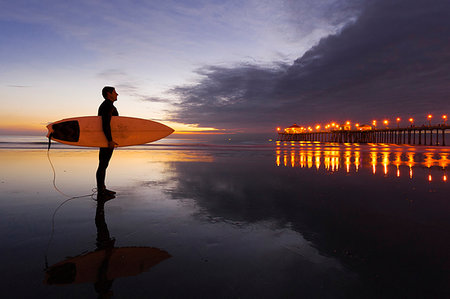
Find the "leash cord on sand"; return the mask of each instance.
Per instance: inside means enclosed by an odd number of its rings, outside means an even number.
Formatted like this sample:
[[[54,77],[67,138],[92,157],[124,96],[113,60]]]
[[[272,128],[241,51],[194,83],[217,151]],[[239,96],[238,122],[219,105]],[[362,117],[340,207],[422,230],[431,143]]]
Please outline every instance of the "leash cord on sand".
[[[92,193],[90,194],[79,196],[72,197],[66,194],[59,189],[56,184],[56,172],[53,164],[50,157],[50,153],[48,149],[47,153],[47,157],[52,169],[53,173],[53,185],[56,191],[58,192],[69,199],[69,200],[77,198],[81,198],[95,195],[96,191],[96,188],[92,189]]]
[[[48,269],[48,252],[52,241],[54,236],[55,226],[55,217],[57,213],[58,210],[65,204],[70,201],[74,199],[86,197],[93,197],[95,194],[96,192],[93,188],[93,193],[88,195],[72,197],[67,199],[63,202],[55,209],[53,213],[51,222],[52,224],[51,233],[45,252],[45,269]]]
[[[59,189],[56,184],[56,172],[53,164],[50,158],[49,150],[50,148],[50,143],[49,146],[47,153],[47,157],[50,163],[53,173],[53,185],[56,191],[57,191],[64,196],[68,198],[57,207],[54,212],[52,216],[52,225],[51,234],[46,248],[45,255],[45,269],[48,269],[48,252],[49,248],[54,236],[55,218],[57,211],[65,204],[70,201],[74,199],[88,197],[90,197],[95,200],[94,197],[97,191],[94,187],[91,194],[84,195],[80,196],[76,196],[72,197],[66,194]],[[49,139],[49,144],[50,142],[50,137]]]

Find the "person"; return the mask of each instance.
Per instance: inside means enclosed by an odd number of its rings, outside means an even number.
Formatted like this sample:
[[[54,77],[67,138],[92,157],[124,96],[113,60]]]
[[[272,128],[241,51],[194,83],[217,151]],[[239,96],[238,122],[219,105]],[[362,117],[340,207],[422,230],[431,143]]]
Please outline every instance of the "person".
[[[105,184],[106,170],[108,166],[114,150],[114,148],[117,144],[112,137],[110,124],[112,116],[118,116],[118,112],[114,104],[117,99],[118,94],[114,87],[109,86],[105,86],[102,90],[102,95],[104,100],[99,107],[98,112],[98,116],[101,116],[102,120],[102,128],[106,138],[108,142],[108,147],[103,147],[99,149],[99,163],[98,168],[96,173],[97,187],[97,193],[101,196],[115,194],[116,192],[107,189]]]

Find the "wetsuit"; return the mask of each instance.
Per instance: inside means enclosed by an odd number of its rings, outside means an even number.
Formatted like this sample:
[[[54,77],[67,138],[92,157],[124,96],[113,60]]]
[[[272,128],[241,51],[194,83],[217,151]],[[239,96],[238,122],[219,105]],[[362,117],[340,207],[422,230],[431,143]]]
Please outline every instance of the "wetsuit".
[[[102,123],[103,131],[108,141],[112,141],[110,122],[112,116],[118,116],[118,112],[112,101],[108,100],[104,100],[100,106],[98,110],[98,116],[102,116]],[[96,173],[97,185],[97,189],[101,190],[105,189],[105,182],[106,170],[109,164],[114,148],[100,148],[99,155],[99,165]]]

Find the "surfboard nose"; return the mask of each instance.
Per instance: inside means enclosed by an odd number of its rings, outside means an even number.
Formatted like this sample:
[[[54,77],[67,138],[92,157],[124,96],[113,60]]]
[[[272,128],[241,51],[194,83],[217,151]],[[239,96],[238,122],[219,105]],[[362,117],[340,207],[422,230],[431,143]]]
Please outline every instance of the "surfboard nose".
[[[167,135],[165,136],[168,136],[172,134],[172,133],[176,131],[170,127],[169,127],[165,125],[164,126],[166,127],[166,131]]]
[[[167,134],[169,135],[173,133],[174,132],[176,131],[170,127],[166,126],[168,130],[169,133]]]
[[[164,137],[168,136],[174,132],[175,132],[175,130],[168,126],[164,124],[156,122],[152,122],[154,123],[152,124],[156,130],[157,129],[161,134],[164,134]]]

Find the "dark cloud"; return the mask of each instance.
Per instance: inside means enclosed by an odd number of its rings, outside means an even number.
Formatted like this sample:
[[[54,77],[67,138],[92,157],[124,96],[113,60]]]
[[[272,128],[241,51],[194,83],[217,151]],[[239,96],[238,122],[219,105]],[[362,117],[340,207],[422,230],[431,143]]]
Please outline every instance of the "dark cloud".
[[[183,99],[178,114],[178,120],[183,122],[192,123],[198,123],[203,126],[212,126],[222,128],[227,128],[231,127],[235,129],[245,128],[252,123],[261,121],[262,116],[270,117],[272,111],[279,109],[279,105],[272,96],[275,89],[275,83],[279,81],[283,69],[287,71],[287,66],[279,66],[272,69],[260,67],[253,65],[243,65],[243,66],[228,68],[222,67],[206,67],[198,71],[204,77],[198,85],[183,87],[177,87],[172,91]]]
[[[358,19],[341,30],[338,34],[325,38],[290,65],[280,63],[270,67],[249,64],[226,67],[207,66],[199,70],[202,79],[195,85],[175,87],[172,91],[180,97],[179,109],[173,120],[220,128],[252,130],[271,130],[278,125],[289,125],[294,122],[305,123],[352,119],[363,122],[375,118],[415,115],[422,118],[428,113],[440,113],[450,109],[450,2],[441,0],[430,3],[422,0],[408,1],[381,1],[367,1]]]

